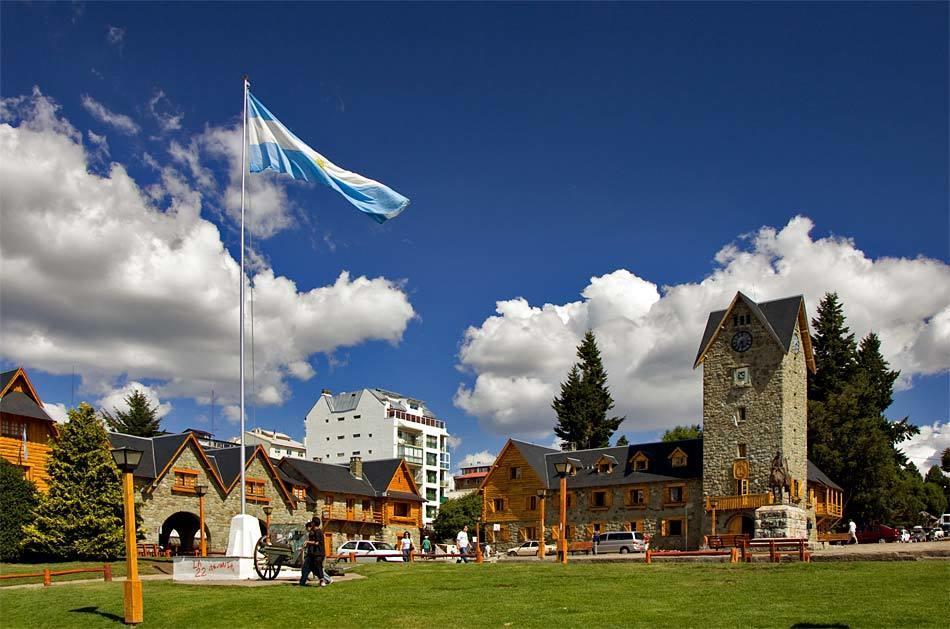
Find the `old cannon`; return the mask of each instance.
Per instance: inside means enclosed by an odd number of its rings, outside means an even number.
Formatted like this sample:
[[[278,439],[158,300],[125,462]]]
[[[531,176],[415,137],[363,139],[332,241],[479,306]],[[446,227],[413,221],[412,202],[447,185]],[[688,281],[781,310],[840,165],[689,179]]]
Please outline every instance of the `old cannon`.
[[[307,537],[306,524],[272,524],[267,536],[262,536],[257,543],[254,554],[254,567],[259,577],[264,580],[272,580],[276,578],[284,566],[296,569],[302,568],[303,562],[303,554]],[[339,575],[344,573],[343,563],[338,559],[325,566],[326,572],[331,575]]]

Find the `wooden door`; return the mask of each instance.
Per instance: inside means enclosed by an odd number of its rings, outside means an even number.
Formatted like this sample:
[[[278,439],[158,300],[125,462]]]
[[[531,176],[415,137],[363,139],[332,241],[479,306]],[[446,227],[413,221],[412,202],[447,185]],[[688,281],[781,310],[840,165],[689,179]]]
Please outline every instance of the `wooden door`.
[[[346,500],[346,516],[348,520],[354,520],[354,510],[355,500],[351,498]]]
[[[324,534],[325,554],[329,555],[333,554],[333,538],[332,533],[325,532]]]

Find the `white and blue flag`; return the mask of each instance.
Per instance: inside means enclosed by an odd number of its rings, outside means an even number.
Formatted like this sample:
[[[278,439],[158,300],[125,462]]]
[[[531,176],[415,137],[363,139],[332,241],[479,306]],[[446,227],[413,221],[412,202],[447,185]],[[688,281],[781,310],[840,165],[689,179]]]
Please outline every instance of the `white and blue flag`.
[[[397,216],[408,206],[410,200],[381,183],[339,167],[301,141],[280,122],[271,113],[258,99],[248,92],[248,151],[250,172],[260,172],[270,170],[291,175],[295,179],[321,182],[337,191],[361,211],[380,223]]]

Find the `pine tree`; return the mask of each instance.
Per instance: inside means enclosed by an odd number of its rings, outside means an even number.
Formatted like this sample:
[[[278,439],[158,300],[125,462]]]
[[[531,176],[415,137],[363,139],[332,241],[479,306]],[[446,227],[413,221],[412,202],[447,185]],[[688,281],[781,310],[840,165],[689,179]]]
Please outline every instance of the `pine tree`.
[[[830,395],[841,390],[853,375],[857,359],[857,353],[854,336],[846,325],[842,305],[838,300],[837,293],[827,293],[819,304],[816,317],[812,322],[815,333],[813,337],[813,347],[816,365],[816,373],[810,376],[808,382],[808,399],[822,403]]]
[[[24,528],[27,549],[31,552],[44,557],[65,560],[90,560],[113,559],[121,555],[123,550],[123,500],[119,473],[112,459],[105,429],[91,406],[84,403],[69,411],[69,422],[62,426],[60,435],[52,444],[47,467],[49,478],[49,493],[41,499],[36,509],[34,522]]]
[[[113,414],[103,411],[103,415],[109,427],[115,432],[144,437],[151,437],[160,433],[160,420],[156,415],[158,407],[150,405],[147,396],[141,391],[135,388],[125,399],[129,411],[123,411],[113,408]]]
[[[669,442],[690,439],[702,438],[702,427],[698,424],[683,426],[675,426],[674,428],[666,430],[660,440],[664,442]]]
[[[554,431],[564,445],[582,449],[608,447],[612,436],[623,421],[623,417],[607,417],[608,411],[613,408],[614,402],[607,385],[607,376],[593,332],[589,330],[576,350],[580,361],[573,366],[566,381],[561,384],[561,395],[555,398],[552,404],[558,419]]]
[[[950,473],[950,446],[943,451],[941,458],[941,470],[945,472]]]
[[[5,459],[0,458],[0,561],[8,562],[17,560],[21,555],[21,547],[23,536],[23,527],[31,522],[33,512],[39,499],[35,485],[25,478],[22,470]]]
[[[861,342],[857,354],[857,366],[868,374],[869,386],[872,391],[877,393],[874,404],[883,413],[891,404],[893,400],[892,394],[894,385],[901,372],[889,370],[889,365],[880,352],[880,340],[875,333],[871,331]]]
[[[616,443],[617,448],[618,447],[625,446],[629,445],[629,441],[625,435],[621,435],[618,439]]]

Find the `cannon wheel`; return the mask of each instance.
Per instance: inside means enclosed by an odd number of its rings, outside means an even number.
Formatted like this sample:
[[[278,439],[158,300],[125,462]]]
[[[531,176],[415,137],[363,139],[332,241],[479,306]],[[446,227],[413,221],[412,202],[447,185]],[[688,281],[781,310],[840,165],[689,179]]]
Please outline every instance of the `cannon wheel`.
[[[254,564],[255,570],[261,579],[266,580],[272,580],[277,577],[281,569],[280,560],[276,563],[272,563],[268,557],[264,552],[264,548],[266,544],[266,540],[263,536],[257,543],[254,554]]]

